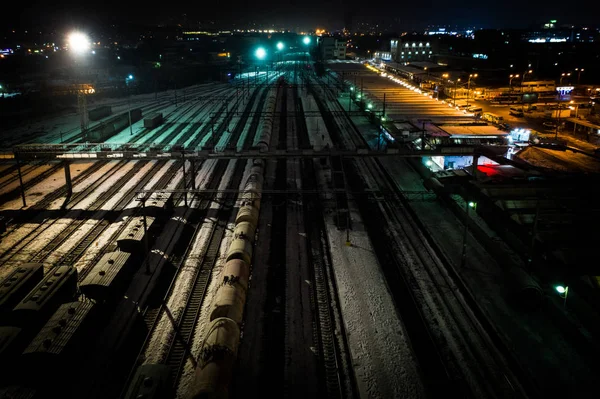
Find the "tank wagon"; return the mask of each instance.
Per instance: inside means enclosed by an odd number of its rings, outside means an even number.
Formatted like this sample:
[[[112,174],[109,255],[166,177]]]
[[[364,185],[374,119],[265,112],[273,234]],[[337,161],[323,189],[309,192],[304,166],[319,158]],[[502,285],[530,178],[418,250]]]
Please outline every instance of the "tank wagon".
[[[58,307],[64,302],[71,301],[75,296],[77,289],[77,270],[71,266],[59,266],[52,268],[48,273],[15,307],[11,313],[11,317],[14,325],[21,327],[28,327],[43,324]]]
[[[20,266],[16,269],[0,282],[0,315],[4,315],[6,313],[11,311],[17,303],[25,297],[25,295],[41,281],[44,275],[43,265],[40,263],[27,263]]]
[[[132,255],[128,252],[117,251],[119,252],[111,252],[104,254],[91,271],[80,284],[80,290],[85,296],[94,300],[97,302],[110,303],[116,302],[119,298],[121,293],[125,290],[131,276],[133,262],[130,262]]]
[[[240,326],[243,320],[243,314],[249,282],[250,270],[255,234],[258,223],[264,179],[264,162],[255,160],[240,196],[240,207],[235,219],[234,234],[226,255],[226,263],[221,275],[221,279],[211,306],[210,321],[211,323],[201,349],[200,357],[195,373],[193,382],[188,393],[188,398],[195,399],[215,397],[224,398],[228,396],[228,389],[237,353],[240,336]],[[272,116],[259,127],[257,145],[261,151],[268,151],[269,147],[272,127]],[[276,91],[270,91],[265,106],[271,116],[275,108]]]

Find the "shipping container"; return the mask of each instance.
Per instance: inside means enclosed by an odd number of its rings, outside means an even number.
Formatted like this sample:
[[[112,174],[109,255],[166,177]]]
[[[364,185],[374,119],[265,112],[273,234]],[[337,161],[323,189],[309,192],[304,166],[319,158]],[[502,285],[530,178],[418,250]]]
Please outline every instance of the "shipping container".
[[[97,121],[103,118],[112,114],[112,110],[111,106],[105,105],[107,106],[102,106],[89,111],[88,114],[89,120],[93,121]]]
[[[149,116],[144,119],[144,128],[152,129],[162,124],[163,120],[163,116],[162,113],[156,113]]]

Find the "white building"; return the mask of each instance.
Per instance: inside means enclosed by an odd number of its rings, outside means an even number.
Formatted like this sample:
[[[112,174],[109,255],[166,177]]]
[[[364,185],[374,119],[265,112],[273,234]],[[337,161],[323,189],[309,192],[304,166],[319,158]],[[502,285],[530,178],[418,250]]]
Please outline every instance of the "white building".
[[[344,40],[333,37],[319,37],[318,40],[319,49],[321,53],[323,59],[327,60],[330,59],[346,59],[346,41]]]

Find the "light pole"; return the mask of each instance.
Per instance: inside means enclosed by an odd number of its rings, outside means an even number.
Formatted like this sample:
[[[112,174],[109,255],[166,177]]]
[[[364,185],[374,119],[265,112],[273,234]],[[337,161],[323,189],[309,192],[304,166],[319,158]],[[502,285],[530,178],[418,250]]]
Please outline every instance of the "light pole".
[[[469,102],[470,86],[470,82],[472,78],[477,78],[478,76],[478,74],[470,74],[469,77],[468,81],[467,98],[467,108],[469,104]]]
[[[566,307],[566,302],[568,294],[568,286],[566,286],[558,285],[554,287],[557,292],[558,292],[560,297],[563,298],[564,298],[563,307]]]
[[[83,32],[72,32],[68,37],[68,45],[69,49],[74,55],[77,60],[84,55],[89,53],[91,46],[90,39]],[[84,140],[87,140],[87,130],[88,122],[86,112],[87,114],[87,101],[86,94],[79,85],[76,78],[76,88],[78,104],[78,108],[80,115],[80,120],[81,132]]]
[[[267,54],[266,50],[262,47],[260,47],[255,51],[255,55],[258,60],[263,60],[266,58]],[[257,84],[258,80],[258,65],[256,65],[255,68],[255,84]]]
[[[521,83],[521,93],[523,90],[523,84],[525,80],[527,74],[531,74],[532,72],[532,70],[528,70],[523,73],[523,75]]]
[[[559,85],[563,86],[562,85],[562,81],[564,77],[570,77],[571,73],[570,72],[568,73],[562,73],[559,81]]]
[[[454,108],[456,105],[456,101],[457,89],[458,81],[459,83],[461,79],[459,77],[455,82],[455,87],[454,94],[453,98],[454,96]]]
[[[465,212],[465,220],[463,234],[463,241],[461,259],[461,270],[465,268],[466,262],[467,239],[468,234],[469,214],[469,208],[476,208],[476,203],[470,201],[466,201]]]
[[[514,75],[512,74],[510,75],[509,76],[509,87],[511,92],[512,90],[512,80],[515,78],[519,78],[520,75],[518,74]]]
[[[129,121],[130,131],[130,135],[133,135],[132,123],[131,118],[131,106],[129,85],[132,80],[135,78],[131,74],[126,77],[126,85],[127,91],[128,105],[129,113],[128,111]]]
[[[583,68],[579,69],[581,68],[575,68],[575,71],[579,72],[578,73],[577,83],[579,86],[580,80],[580,76],[583,71],[584,73],[584,69]]]
[[[440,87],[438,87],[437,94],[437,99],[439,99],[439,93],[441,89],[441,83],[447,81],[449,77],[449,75],[448,73],[444,73],[443,75],[442,73],[442,79],[440,83]]]

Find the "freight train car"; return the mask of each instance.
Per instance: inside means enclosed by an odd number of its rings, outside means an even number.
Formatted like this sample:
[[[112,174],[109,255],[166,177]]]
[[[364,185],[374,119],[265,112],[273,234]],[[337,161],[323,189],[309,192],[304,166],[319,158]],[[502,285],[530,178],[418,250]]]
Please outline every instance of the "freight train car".
[[[52,269],[29,293],[24,299],[17,304],[11,313],[11,317],[14,325],[27,328],[43,324],[58,307],[63,303],[72,300],[76,293],[77,289],[77,270],[71,266],[59,266]]]
[[[117,239],[117,244],[120,250],[134,254],[138,254],[143,252],[145,247],[144,244],[144,240],[146,239],[150,240],[150,231],[156,218],[152,216],[145,216],[146,224],[146,230],[144,227],[144,219],[143,215],[138,217],[132,217],[127,223],[127,225]]]
[[[163,120],[163,116],[162,113],[156,113],[144,118],[144,128],[151,129],[155,128],[162,124]]]
[[[131,125],[142,119],[142,112],[140,108],[130,110],[131,114],[129,116],[129,111],[120,114],[96,126],[88,131],[88,141],[96,143],[101,143],[105,141],[129,126],[131,120]]]
[[[201,349],[195,377],[190,391],[192,399],[211,398],[224,398],[228,397],[228,386],[231,379],[234,364],[236,358],[240,335],[240,330],[237,323],[230,319],[224,317],[215,319],[210,325]]]
[[[33,364],[37,366],[29,371],[40,379],[46,381],[52,380],[58,372],[64,372],[70,365],[72,359],[82,354],[83,337],[90,329],[94,320],[95,305],[90,302],[72,302],[61,305],[26,348],[21,357],[22,365]]]
[[[88,117],[90,121],[97,121],[103,118],[112,114],[112,107],[107,105],[103,106],[101,106],[89,111],[88,113]]]
[[[140,398],[149,399],[157,399],[170,398],[173,394],[172,385],[170,381],[171,370],[169,366],[162,364],[146,364],[139,366],[128,389],[124,399],[136,399]]]
[[[11,311],[18,302],[24,298],[27,293],[41,281],[44,275],[43,265],[40,263],[28,263],[22,265],[17,268],[4,279],[0,283],[0,315]]]
[[[131,254],[128,252],[122,252],[111,252],[104,255],[80,284],[80,290],[85,296],[98,302],[109,303],[114,303],[120,298],[121,294],[125,289],[131,275],[131,271],[133,262],[130,262]]]

